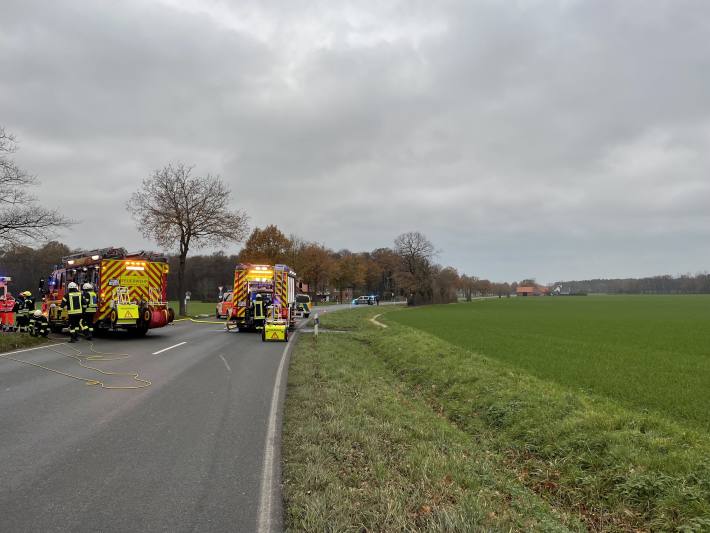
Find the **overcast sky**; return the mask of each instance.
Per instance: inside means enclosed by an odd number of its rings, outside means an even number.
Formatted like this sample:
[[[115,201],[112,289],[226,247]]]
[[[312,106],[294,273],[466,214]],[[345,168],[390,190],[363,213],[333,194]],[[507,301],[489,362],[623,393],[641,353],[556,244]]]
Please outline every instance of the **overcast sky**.
[[[710,267],[710,2],[675,0],[366,1],[302,0],[221,2],[205,0],[65,1],[3,0],[0,18],[0,122],[21,141],[17,161],[42,181],[39,198],[83,222],[59,238],[72,246],[148,248],[124,208],[126,200],[150,172],[174,160],[196,165],[196,173],[219,173],[232,187],[234,206],[248,211],[252,227],[269,224],[337,249],[366,250],[389,245],[401,231],[420,230],[441,250],[438,260],[469,274],[503,281],[534,277],[541,281],[705,271]]]

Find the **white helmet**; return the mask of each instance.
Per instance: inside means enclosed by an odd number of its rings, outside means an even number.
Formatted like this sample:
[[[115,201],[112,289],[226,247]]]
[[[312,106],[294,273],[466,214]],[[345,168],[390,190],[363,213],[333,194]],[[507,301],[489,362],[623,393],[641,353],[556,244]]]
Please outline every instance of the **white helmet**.
[[[69,291],[70,290],[78,290],[78,285],[74,282],[70,282],[67,287]]]
[[[42,316],[42,312],[39,310],[35,310],[33,314],[34,317],[36,318],[40,318]]]
[[[82,287],[83,290],[92,290],[93,288],[92,284],[87,282],[88,283],[84,283]]]

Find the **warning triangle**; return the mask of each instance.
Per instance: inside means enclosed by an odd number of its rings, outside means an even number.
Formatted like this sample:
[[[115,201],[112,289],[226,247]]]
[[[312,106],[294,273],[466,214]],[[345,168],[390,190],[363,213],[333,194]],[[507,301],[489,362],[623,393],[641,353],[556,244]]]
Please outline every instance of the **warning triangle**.
[[[124,317],[125,318],[133,318],[132,314],[130,310],[126,310]]]
[[[277,332],[272,332],[271,337],[273,339],[278,339],[278,337],[279,337]]]

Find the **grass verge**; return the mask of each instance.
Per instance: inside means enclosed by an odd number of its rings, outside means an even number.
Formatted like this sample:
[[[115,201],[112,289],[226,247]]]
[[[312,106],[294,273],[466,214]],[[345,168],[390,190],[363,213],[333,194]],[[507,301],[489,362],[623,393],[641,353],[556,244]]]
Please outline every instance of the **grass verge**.
[[[27,334],[13,333],[0,334],[0,353],[31,347],[47,342],[47,339],[43,337],[33,337]]]
[[[465,433],[434,413],[424,399],[413,396],[371,347],[368,332],[358,330],[353,332],[321,334],[316,342],[312,335],[303,335],[291,361],[283,437],[284,483],[288,529],[296,531],[472,531],[481,529],[566,531],[583,529],[574,517],[557,512],[535,494],[517,481],[514,475],[497,467],[505,458],[482,448]],[[328,315],[330,324],[342,330],[359,327],[366,310]]]
[[[593,531],[706,531],[710,529],[710,450],[707,433],[674,423],[658,415],[625,408],[605,399],[536,378],[508,365],[471,352],[429,334],[386,320],[390,328],[377,328],[366,319],[377,313],[390,313],[381,308],[329,314],[321,318],[325,328],[352,330],[348,333],[321,335],[317,343],[306,334],[298,344],[290,369],[283,442],[284,482],[288,528],[296,530],[322,531],[391,530],[550,530],[555,528],[586,529]]]

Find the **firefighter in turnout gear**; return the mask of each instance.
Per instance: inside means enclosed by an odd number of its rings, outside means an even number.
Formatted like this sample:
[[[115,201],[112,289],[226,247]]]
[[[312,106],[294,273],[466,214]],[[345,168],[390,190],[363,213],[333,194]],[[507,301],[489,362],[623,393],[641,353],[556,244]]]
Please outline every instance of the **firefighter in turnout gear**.
[[[61,307],[67,310],[69,325],[69,330],[71,337],[69,342],[75,342],[78,340],[78,336],[81,326],[81,321],[83,312],[82,303],[82,295],[79,290],[78,285],[74,282],[70,282],[67,287],[68,292],[64,296],[61,303]]]
[[[14,320],[14,330],[18,332],[23,332],[24,304],[24,297],[21,292],[15,300],[14,305],[12,310],[15,315]]]
[[[92,340],[94,329],[94,317],[98,308],[97,304],[98,300],[97,295],[91,283],[84,283],[82,287],[82,304],[83,310],[81,328],[83,332],[88,340]]]
[[[35,301],[30,291],[25,291],[23,294],[25,298],[25,304],[26,318],[27,324],[29,327],[29,321],[35,310]]]
[[[18,297],[15,303],[14,310],[16,314],[16,327],[17,331],[22,333],[28,331],[30,315],[34,311],[35,305],[30,291],[23,291]]]
[[[265,312],[265,303],[263,299],[263,295],[259,293],[255,295],[255,299],[253,302],[253,317],[255,328],[258,329],[263,328],[264,322],[266,317]]]
[[[30,335],[35,336],[42,336],[47,337],[49,332],[49,323],[47,317],[44,316],[40,310],[35,310],[32,315],[29,322],[29,329]]]

